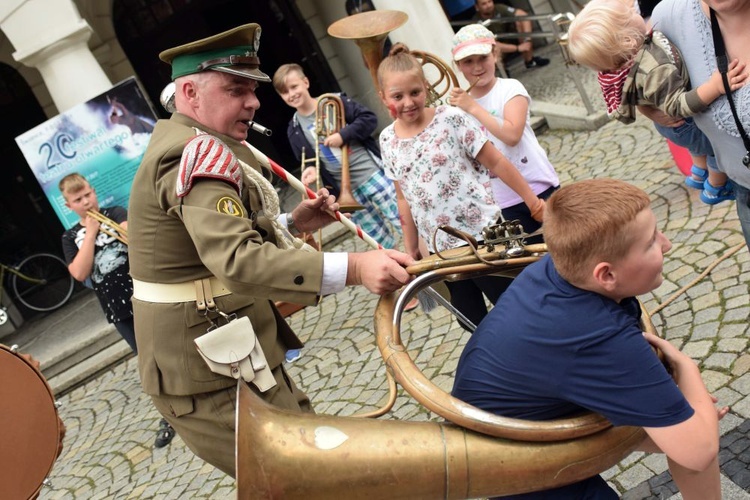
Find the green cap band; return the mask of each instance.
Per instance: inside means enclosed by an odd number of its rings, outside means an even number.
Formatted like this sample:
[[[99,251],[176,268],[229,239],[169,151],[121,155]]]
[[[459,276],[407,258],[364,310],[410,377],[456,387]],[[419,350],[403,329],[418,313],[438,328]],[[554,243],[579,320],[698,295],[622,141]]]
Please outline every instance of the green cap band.
[[[173,80],[179,77],[200,72],[209,68],[207,67],[202,67],[203,63],[218,59],[227,59],[232,56],[245,57],[252,57],[256,56],[253,46],[237,46],[229,48],[211,50],[197,53],[178,55],[171,62]],[[209,67],[221,67],[232,66],[228,61],[223,63],[213,64]]]

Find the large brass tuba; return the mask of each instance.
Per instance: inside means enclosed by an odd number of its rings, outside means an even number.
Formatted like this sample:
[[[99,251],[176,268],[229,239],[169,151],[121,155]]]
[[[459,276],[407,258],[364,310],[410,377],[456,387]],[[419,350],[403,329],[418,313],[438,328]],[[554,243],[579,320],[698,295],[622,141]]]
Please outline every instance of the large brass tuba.
[[[353,40],[361,50],[365,63],[369,70],[376,90],[379,90],[377,74],[377,69],[381,61],[385,40],[390,32],[403,25],[408,19],[408,15],[404,12],[392,10],[376,10],[356,14],[340,19],[329,26],[327,31],[330,36],[336,38]]]
[[[597,474],[613,466],[633,451],[647,435],[641,428],[612,426],[600,416],[588,413],[577,417],[544,422],[534,422],[502,417],[483,411],[454,398],[434,385],[416,366],[400,338],[399,327],[403,306],[421,289],[439,280],[456,280],[489,274],[515,277],[523,268],[545,255],[546,245],[529,245],[521,257],[507,258],[506,250],[490,251],[482,247],[482,258],[492,264],[467,256],[461,256],[444,261],[432,259],[422,261],[409,268],[410,272],[422,273],[397,298],[392,294],[384,296],[378,303],[375,321],[377,343],[388,369],[410,395],[448,422],[409,422],[295,413],[273,408],[262,401],[244,386],[239,388],[237,452],[238,499],[276,498],[313,500],[344,497],[349,498],[459,499],[515,494],[562,486]],[[644,318],[644,330],[656,332],[647,314]]]
[[[404,12],[392,10],[376,10],[356,14],[341,19],[328,26],[328,34],[334,38],[347,39],[353,40],[359,47],[372,78],[375,89],[379,91],[379,85],[377,75],[377,69],[382,59],[382,54],[385,40],[390,32],[403,25],[408,19],[408,15]],[[435,105],[450,90],[451,86],[458,87],[458,80],[453,70],[443,61],[434,55],[423,51],[411,50],[412,54],[424,65],[433,65],[437,72],[436,79],[428,81],[428,105]]]
[[[325,138],[340,131],[345,125],[345,110],[342,100],[337,94],[327,93],[318,97],[317,101],[315,119],[315,131],[317,139],[316,150],[316,172],[318,180],[320,180],[320,146]],[[354,197],[352,193],[349,162],[349,147],[346,143],[341,146],[341,176],[338,201],[340,206],[340,211],[344,213],[357,211],[364,208]]]

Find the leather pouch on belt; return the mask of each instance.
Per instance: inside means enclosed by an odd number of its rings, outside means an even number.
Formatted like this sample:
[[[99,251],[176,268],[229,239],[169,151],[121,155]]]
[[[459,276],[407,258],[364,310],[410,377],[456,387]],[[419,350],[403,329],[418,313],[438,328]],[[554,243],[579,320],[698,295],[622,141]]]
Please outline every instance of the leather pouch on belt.
[[[248,317],[240,317],[193,340],[200,354],[213,372],[237,379],[241,377],[247,382],[252,382],[262,393],[276,386],[275,379],[255,334],[251,323]]]

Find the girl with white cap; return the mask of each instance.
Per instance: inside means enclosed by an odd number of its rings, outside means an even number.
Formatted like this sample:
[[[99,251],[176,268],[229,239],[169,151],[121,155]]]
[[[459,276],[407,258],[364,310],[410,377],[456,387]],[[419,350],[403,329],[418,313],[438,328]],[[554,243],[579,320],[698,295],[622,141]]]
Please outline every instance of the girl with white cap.
[[[530,98],[525,88],[518,80],[496,78],[493,51],[495,38],[492,32],[480,24],[471,24],[463,27],[454,35],[452,49],[454,63],[471,85],[468,91],[458,88],[452,89],[449,102],[475,117],[486,128],[490,140],[519,171],[539,198],[546,199],[559,187],[559,179],[545,152],[538,142],[529,122],[529,110]],[[528,207],[514,190],[497,177],[492,177],[491,184],[495,202],[499,205],[506,220],[520,220],[526,232],[532,233],[542,225],[532,217]],[[526,240],[532,243],[541,242],[543,238],[539,236]]]

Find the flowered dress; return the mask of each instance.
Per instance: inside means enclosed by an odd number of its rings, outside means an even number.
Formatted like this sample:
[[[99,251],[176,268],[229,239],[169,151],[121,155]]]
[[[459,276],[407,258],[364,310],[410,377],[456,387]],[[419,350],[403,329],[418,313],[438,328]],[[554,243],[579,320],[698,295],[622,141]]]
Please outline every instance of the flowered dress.
[[[496,221],[500,211],[494,201],[490,183],[490,172],[475,159],[481,149],[488,140],[485,131],[477,120],[457,108],[449,106],[438,106],[435,111],[434,118],[421,133],[411,138],[400,138],[396,136],[393,123],[385,128],[380,135],[380,144],[386,175],[398,183],[408,203],[420,237],[426,241],[431,252],[436,250],[432,245],[433,234],[439,225],[446,224],[469,234],[480,240],[482,228]],[[458,246],[464,242],[441,231],[437,235],[436,244],[439,251]]]

